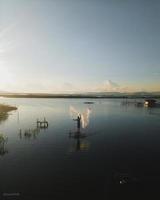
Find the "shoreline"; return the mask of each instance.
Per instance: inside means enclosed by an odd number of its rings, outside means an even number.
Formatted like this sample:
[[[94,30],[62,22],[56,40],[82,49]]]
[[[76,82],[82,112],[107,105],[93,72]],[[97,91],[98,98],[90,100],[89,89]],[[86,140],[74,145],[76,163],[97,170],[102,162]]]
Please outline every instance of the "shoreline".
[[[116,96],[110,95],[104,96],[106,95],[99,95],[95,96],[89,95],[51,95],[45,94],[47,95],[43,94],[3,94],[5,95],[0,95],[0,97],[9,98],[54,98],[52,99],[57,98],[66,98],[71,99],[69,98],[85,99],[85,98],[92,99],[112,99],[110,98],[117,99],[140,99],[151,98],[160,99],[160,95],[148,95],[144,96],[128,95]]]

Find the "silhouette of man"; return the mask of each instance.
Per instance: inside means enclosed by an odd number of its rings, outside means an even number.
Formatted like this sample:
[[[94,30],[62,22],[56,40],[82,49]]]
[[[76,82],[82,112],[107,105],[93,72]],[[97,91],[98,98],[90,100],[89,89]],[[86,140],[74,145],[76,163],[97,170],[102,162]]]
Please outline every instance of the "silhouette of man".
[[[77,121],[77,129],[80,130],[81,126],[81,115],[79,114],[76,120],[75,118],[74,121]]]

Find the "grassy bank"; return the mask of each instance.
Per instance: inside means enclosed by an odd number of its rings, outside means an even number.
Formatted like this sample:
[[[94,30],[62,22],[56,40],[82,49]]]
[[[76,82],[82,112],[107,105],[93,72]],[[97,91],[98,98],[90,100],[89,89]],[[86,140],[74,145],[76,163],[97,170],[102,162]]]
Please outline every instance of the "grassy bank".
[[[0,104],[0,112],[7,112],[15,110],[17,110],[17,107],[3,104]]]

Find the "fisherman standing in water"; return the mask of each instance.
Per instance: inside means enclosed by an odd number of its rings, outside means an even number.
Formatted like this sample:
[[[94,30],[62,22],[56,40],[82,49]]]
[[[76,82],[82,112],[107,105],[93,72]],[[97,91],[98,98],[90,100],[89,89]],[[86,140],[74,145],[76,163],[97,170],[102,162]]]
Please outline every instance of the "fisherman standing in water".
[[[81,115],[79,114],[77,118],[78,119],[74,119],[72,120],[77,121],[77,128],[78,132],[80,132],[81,124]]]

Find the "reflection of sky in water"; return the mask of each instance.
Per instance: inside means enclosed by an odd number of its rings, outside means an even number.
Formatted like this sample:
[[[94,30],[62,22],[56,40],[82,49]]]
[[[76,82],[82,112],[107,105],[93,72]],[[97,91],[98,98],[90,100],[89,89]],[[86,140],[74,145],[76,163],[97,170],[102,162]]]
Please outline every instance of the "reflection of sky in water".
[[[1,99],[0,101],[13,105],[17,105],[19,109],[11,113],[6,121],[0,124],[0,132],[4,134],[8,139],[6,146],[8,153],[4,156],[0,158],[0,176],[6,179],[4,183],[0,188],[1,191],[24,191],[25,193],[34,192],[32,188],[38,192],[43,186],[44,192],[48,192],[52,185],[58,190],[64,190],[65,187],[68,192],[71,184],[73,188],[75,183],[80,186],[79,182],[84,181],[84,188],[88,183],[93,190],[96,180],[102,179],[102,184],[106,184],[106,177],[110,177],[114,170],[124,170],[132,172],[139,175],[151,173],[154,175],[159,172],[160,165],[158,165],[160,149],[159,147],[160,137],[160,125],[159,123],[160,115],[152,113],[159,113],[159,108],[150,109],[141,107],[129,106],[122,106],[120,99],[110,99],[92,100],[96,103],[89,105],[84,104],[85,99]],[[75,139],[69,137],[69,133],[76,131],[76,124],[71,118],[69,112],[70,106],[82,111],[86,110],[88,107],[92,110],[90,117],[88,126],[81,131],[87,136],[84,138]],[[41,120],[45,117],[49,123],[48,129],[43,129],[38,132],[35,139],[20,139],[19,134],[19,129],[25,130],[29,129],[34,130],[36,127],[36,122],[37,118]],[[42,180],[47,180],[45,185]],[[23,179],[23,185],[20,183]]]

